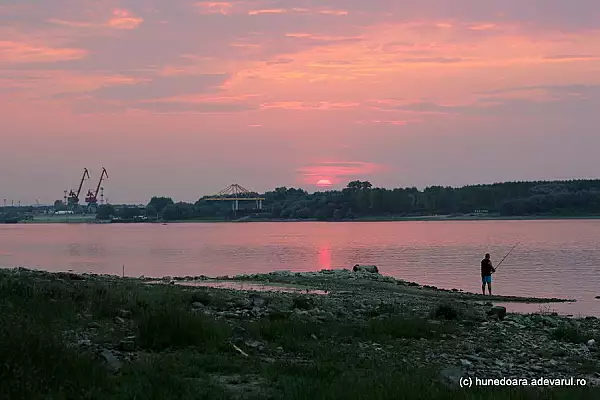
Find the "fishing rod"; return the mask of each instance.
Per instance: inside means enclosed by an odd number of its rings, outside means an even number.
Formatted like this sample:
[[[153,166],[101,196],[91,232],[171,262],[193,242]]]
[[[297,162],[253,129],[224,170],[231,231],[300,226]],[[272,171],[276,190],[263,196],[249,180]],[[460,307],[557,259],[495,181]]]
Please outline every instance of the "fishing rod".
[[[495,269],[496,271],[503,262],[512,252],[519,244],[519,243],[520,242],[516,243],[504,257],[499,263],[496,267]]]

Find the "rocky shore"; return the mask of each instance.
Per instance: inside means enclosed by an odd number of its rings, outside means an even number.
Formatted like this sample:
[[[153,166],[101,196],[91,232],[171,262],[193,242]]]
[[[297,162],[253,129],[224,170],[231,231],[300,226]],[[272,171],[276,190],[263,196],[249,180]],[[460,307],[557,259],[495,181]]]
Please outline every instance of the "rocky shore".
[[[493,303],[512,301],[547,303],[566,299],[543,299],[477,295],[422,286],[374,273],[344,270],[297,273],[287,271],[231,277],[124,278],[66,273],[55,274],[18,269],[0,271],[0,292],[4,325],[0,333],[1,350],[10,352],[7,343],[23,335],[14,332],[31,323],[29,331],[47,335],[58,334],[51,347],[64,344],[66,352],[87,356],[91,371],[101,364],[107,376],[93,384],[105,398],[120,398],[119,389],[124,387],[142,397],[145,393],[140,381],[156,374],[161,377],[162,398],[202,398],[199,387],[214,398],[399,398],[394,394],[414,393],[410,398],[465,398],[459,382],[461,378],[584,379],[583,387],[546,387],[541,390],[574,393],[580,398],[598,398],[600,383],[600,320],[594,317],[574,318],[551,313],[513,314]],[[513,398],[516,390],[521,398],[538,398],[539,393],[525,387],[496,387],[493,398]],[[259,284],[272,290],[252,291],[235,289],[242,284]],[[43,324],[28,317],[45,311]],[[227,282],[231,288],[209,287],[219,282]],[[470,388],[474,399],[481,388]],[[13,387],[4,377],[0,383]],[[23,362],[15,355],[11,363]],[[375,380],[364,378],[372,374]]]

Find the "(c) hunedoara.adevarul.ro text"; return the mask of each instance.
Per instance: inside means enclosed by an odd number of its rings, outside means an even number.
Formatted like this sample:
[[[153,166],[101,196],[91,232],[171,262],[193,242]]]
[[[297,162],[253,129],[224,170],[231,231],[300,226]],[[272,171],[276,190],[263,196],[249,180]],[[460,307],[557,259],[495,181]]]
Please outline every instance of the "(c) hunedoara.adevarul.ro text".
[[[459,381],[461,387],[484,386],[587,386],[587,379],[570,377],[571,378],[546,378],[542,377],[538,378],[490,378],[468,377],[461,377]]]

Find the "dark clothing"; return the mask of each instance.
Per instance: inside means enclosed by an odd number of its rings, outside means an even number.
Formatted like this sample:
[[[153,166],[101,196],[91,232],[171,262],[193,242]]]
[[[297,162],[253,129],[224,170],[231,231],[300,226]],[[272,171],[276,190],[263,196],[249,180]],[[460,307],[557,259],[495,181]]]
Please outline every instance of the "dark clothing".
[[[491,276],[494,271],[494,269],[492,266],[491,260],[487,259],[483,259],[481,262],[481,276],[483,277],[487,276]]]

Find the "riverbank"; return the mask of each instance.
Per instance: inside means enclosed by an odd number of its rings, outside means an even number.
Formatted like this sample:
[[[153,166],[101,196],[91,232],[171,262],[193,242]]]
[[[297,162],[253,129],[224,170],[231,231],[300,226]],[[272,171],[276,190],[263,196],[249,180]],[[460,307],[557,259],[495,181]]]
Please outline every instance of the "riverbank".
[[[245,217],[235,220],[195,219],[185,220],[160,221],[164,223],[209,223],[222,222],[226,223],[255,222],[342,222],[346,223],[359,222],[386,222],[421,221],[509,221],[548,220],[593,220],[600,219],[599,215],[577,216],[482,216],[470,216],[466,215],[462,216],[453,216],[442,215],[438,216],[424,216],[406,217],[382,216],[376,217],[358,217],[353,219],[335,220],[319,220],[315,218],[301,219],[252,218]]]
[[[546,313],[531,315],[504,314],[501,308],[493,308],[490,301],[507,301],[502,296],[490,297],[428,288],[376,274],[333,271],[300,274],[284,272],[228,278],[220,277],[219,281],[301,286],[300,292],[255,292],[192,286],[215,281],[205,276],[162,280],[163,284],[149,284],[151,278],[140,279],[17,270],[0,270],[0,356],[4,362],[0,365],[1,397],[7,398],[202,399],[378,399],[399,398],[442,399],[487,398],[548,398],[556,394],[569,398],[598,398],[599,355],[595,342],[600,340],[600,321],[595,318],[569,318]],[[459,377],[536,379],[573,378],[586,380],[585,387],[529,388],[495,387],[460,389]],[[541,302],[560,299],[528,299]],[[310,294],[318,288],[323,294]]]
[[[400,217],[388,216],[358,217],[354,219],[350,219],[334,221],[321,221],[315,218],[307,219],[287,219],[265,218],[253,218],[245,217],[233,220],[215,219],[198,219],[165,221],[161,220],[157,221],[133,221],[121,222],[106,220],[107,221],[96,220],[95,216],[91,215],[74,215],[66,216],[63,215],[59,216],[36,216],[29,220],[20,221],[19,224],[39,224],[68,223],[72,224],[85,223],[159,223],[231,223],[254,222],[366,222],[391,222],[414,221],[517,221],[550,220],[595,220],[600,219],[599,215],[565,216],[495,216],[475,215],[451,216],[447,215],[431,216]]]

